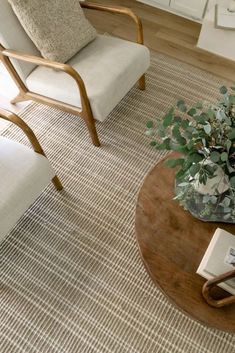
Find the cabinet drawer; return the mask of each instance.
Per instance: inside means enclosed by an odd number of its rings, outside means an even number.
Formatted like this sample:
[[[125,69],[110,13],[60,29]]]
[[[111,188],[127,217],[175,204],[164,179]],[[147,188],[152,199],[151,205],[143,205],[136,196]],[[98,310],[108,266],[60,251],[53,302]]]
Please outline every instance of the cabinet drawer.
[[[157,4],[159,4],[165,6],[169,6],[170,4],[170,0],[152,0]]]
[[[171,0],[170,2],[170,6],[171,8],[181,12],[189,15],[196,18],[202,18],[203,16],[205,7],[207,3],[207,0]]]

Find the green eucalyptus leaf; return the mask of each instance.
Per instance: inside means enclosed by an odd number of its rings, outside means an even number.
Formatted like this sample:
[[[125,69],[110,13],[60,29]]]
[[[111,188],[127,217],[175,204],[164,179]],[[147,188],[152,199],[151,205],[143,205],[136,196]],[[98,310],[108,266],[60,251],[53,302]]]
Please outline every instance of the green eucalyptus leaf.
[[[202,138],[202,142],[204,147],[207,147],[208,145],[208,144],[205,138]]]
[[[232,208],[228,207],[224,207],[224,211],[223,209],[224,213],[226,213],[233,211],[232,210]],[[230,216],[231,216],[231,215],[230,214]]]
[[[231,215],[230,213],[223,216],[224,221],[225,220],[226,220],[230,219]]]
[[[223,149],[223,146],[219,145],[215,145],[214,144],[213,149],[218,149],[219,150]]]
[[[229,101],[230,105],[235,105],[235,96],[234,95],[230,95],[229,97]]]
[[[204,195],[203,198],[203,203],[208,203],[210,200],[210,195]]]
[[[165,145],[166,144],[160,143],[162,144],[158,144],[154,147],[158,150],[168,150]]]
[[[175,116],[174,118],[174,122],[178,124],[180,124],[182,122],[182,118],[179,116]]]
[[[198,173],[200,169],[200,165],[197,163],[198,164],[194,164],[190,167],[189,171],[191,176],[193,177]]]
[[[165,165],[170,168],[175,168],[175,167],[180,165],[182,166],[184,162],[184,159],[183,158],[180,158],[176,159],[169,159],[165,161]]]
[[[225,116],[224,120],[227,125],[230,126],[232,125],[232,121],[230,117]]]
[[[216,113],[216,119],[220,121],[220,123],[223,119],[222,111],[221,110],[217,110]]]
[[[175,137],[177,139],[181,137],[181,135],[180,130],[178,125],[175,125],[172,130],[172,134],[174,138]]]
[[[202,117],[206,120],[208,120],[209,117],[207,113],[205,112],[203,112],[199,115]]]
[[[170,111],[169,113],[165,115],[163,122],[163,125],[165,128],[171,125],[173,121],[173,115]]]
[[[177,141],[180,145],[185,146],[183,145],[187,145],[187,141],[183,136],[179,136],[177,139]]]
[[[212,162],[216,163],[220,161],[220,153],[216,151],[212,151],[210,155],[210,158]]]
[[[226,87],[227,86],[221,86],[219,90],[221,94],[226,94],[228,91]]]
[[[155,145],[156,147],[157,143],[156,141],[152,141],[151,140],[150,145],[154,147]]]
[[[210,108],[207,110],[207,114],[210,119],[213,119],[215,116],[215,111],[212,109]]]
[[[215,170],[214,166],[212,166],[208,164],[207,163],[204,167],[205,171],[207,172],[209,176],[213,176],[215,172],[215,171],[217,168]]]
[[[198,111],[194,108],[192,108],[186,113],[190,116],[193,117],[197,112]]]
[[[185,171],[182,169],[180,169],[176,174],[176,178],[177,180],[181,180],[185,175]]]
[[[230,184],[233,189],[235,189],[235,176],[234,176],[230,178]]]
[[[208,122],[207,125],[204,125],[203,128],[206,134],[209,135],[210,134],[212,129],[210,124]]]
[[[230,217],[232,215],[230,214],[232,210],[231,208],[227,207],[225,207],[223,211],[226,213],[229,213]]]
[[[185,113],[187,111],[187,107],[185,105],[181,105],[178,107],[181,112]]]
[[[222,152],[224,153],[221,153],[220,157],[221,161],[225,162],[226,161],[228,160],[228,153],[226,152]]]
[[[229,161],[226,162],[226,163],[228,171],[230,174],[234,172],[235,172],[235,170],[229,163]]]
[[[188,182],[183,182],[179,184],[176,186],[183,187],[187,186],[191,183]]]
[[[207,179],[207,178],[206,174],[203,174],[199,175],[199,182],[205,185],[206,185]]]
[[[186,130],[187,131],[184,131],[183,135],[186,137],[189,142],[187,143],[192,142],[194,141],[192,139],[193,137],[192,133],[191,133]]]
[[[189,151],[193,149],[194,151],[194,142],[191,138],[187,145],[187,147]]]
[[[186,158],[184,163],[182,167],[184,171],[185,171],[189,170],[193,163]]]
[[[207,125],[208,122],[207,121],[205,118],[206,117],[201,116],[197,116],[195,117],[197,121],[197,122],[203,125]]]
[[[234,140],[235,138],[235,128],[231,128],[233,129],[228,133],[228,137],[230,140]]]
[[[193,153],[188,156],[188,160],[193,163],[198,163],[204,159],[204,158],[201,154],[197,153]]]
[[[227,197],[225,197],[222,203],[224,205],[222,206],[226,208],[229,207],[230,203],[231,203],[231,199]]]
[[[153,128],[153,121],[149,121],[146,123],[146,127],[150,129]]]
[[[188,119],[184,119],[183,121],[182,119],[181,127],[185,130],[188,128],[189,124],[189,120]]]
[[[213,204],[216,204],[217,202],[217,197],[214,195],[213,194],[210,198],[210,202]]]
[[[157,145],[156,144],[156,149],[159,150],[169,150],[173,149],[171,147],[171,139],[169,138],[165,138],[161,144]]]
[[[227,94],[225,97],[224,95],[222,99],[218,99],[218,108],[219,106],[224,108],[225,106],[227,108],[229,101]],[[226,100],[225,98],[226,96]]]
[[[164,127],[160,127],[162,128],[158,128],[157,132],[160,138],[161,137],[163,140],[166,136],[166,132]]]
[[[163,141],[163,145],[164,145],[166,150],[171,150],[171,141],[170,137],[165,137]]]
[[[184,146],[180,145],[176,145],[178,144],[172,146],[172,150],[175,151],[183,153],[187,153],[188,151],[187,145],[182,145]]]
[[[193,133],[195,129],[194,127],[189,125],[190,126],[186,129],[189,133]]]
[[[185,101],[183,100],[179,100],[177,103],[177,105],[178,109],[181,105],[185,105]]]

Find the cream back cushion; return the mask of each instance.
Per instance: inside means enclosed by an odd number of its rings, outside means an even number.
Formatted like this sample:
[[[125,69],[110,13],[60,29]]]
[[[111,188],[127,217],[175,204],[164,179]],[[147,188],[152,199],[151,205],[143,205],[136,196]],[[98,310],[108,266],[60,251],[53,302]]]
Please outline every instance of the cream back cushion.
[[[96,37],[96,31],[94,28],[85,17],[78,0],[8,0],[12,7],[21,24],[44,58],[65,63],[80,50]]]
[[[0,43],[7,49],[14,50],[33,55],[40,56],[40,53],[32,41],[26,33],[12,9],[12,8],[8,2],[8,0],[0,0]],[[23,82],[36,66],[36,65],[17,60],[12,60],[12,61],[17,72],[20,76]]]

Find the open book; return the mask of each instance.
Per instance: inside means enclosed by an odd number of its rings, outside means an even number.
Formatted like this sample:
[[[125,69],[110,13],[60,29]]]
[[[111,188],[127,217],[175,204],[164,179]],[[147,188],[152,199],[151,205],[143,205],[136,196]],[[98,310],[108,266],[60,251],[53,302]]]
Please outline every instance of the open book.
[[[235,235],[231,234],[224,230],[217,228],[214,234],[203,258],[197,270],[198,274],[207,279],[211,279],[219,275],[235,269]],[[235,277],[229,280],[218,285],[222,288],[235,296]]]
[[[217,4],[216,6],[215,4],[215,26],[216,28],[229,29],[235,30],[235,12],[231,12],[225,7]]]

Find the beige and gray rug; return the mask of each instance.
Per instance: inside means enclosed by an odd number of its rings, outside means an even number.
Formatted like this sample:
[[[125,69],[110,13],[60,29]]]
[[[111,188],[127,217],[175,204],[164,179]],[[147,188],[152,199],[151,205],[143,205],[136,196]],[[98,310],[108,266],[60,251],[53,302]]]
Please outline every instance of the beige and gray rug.
[[[106,123],[97,124],[103,148],[96,148],[91,145],[85,126],[80,119],[57,110],[34,104],[28,107],[21,115],[35,131],[64,185],[64,191],[59,193],[50,185],[0,246],[1,273],[0,278],[0,353],[7,353],[174,353],[235,353],[235,339],[234,335],[205,327],[189,318],[173,307],[154,285],[147,274],[141,261],[135,238],[134,221],[137,195],[146,174],[163,156],[149,147],[149,140],[144,134],[146,120],[154,117],[161,118],[165,111],[180,97],[191,103],[203,98],[212,100],[216,99],[218,86],[224,83],[221,79],[160,54],[152,54],[152,64],[147,76],[147,88],[145,92],[133,88],[112,113]],[[16,129],[10,126],[3,134],[26,144],[25,137]]]

